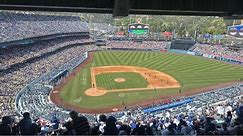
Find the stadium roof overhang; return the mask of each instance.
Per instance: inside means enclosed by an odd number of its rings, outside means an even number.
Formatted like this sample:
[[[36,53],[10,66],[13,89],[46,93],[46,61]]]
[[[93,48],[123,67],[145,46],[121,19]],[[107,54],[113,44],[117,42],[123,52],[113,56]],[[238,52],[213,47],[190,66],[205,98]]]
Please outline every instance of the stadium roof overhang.
[[[243,7],[240,0],[0,0],[0,9],[13,10],[43,11],[69,12],[106,13],[110,13],[114,15],[114,17],[126,16],[129,14],[138,14],[161,15],[191,15],[214,16],[229,16],[242,17],[243,11]]]

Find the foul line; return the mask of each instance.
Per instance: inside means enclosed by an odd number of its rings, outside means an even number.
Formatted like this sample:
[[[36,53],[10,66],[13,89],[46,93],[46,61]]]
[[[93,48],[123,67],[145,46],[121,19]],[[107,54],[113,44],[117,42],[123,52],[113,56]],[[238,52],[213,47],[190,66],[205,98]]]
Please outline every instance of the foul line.
[[[124,89],[120,89],[108,90],[105,91],[109,92],[121,92],[134,91],[138,91],[142,90],[146,91],[153,90],[161,89],[176,88],[180,88],[180,86],[165,86],[167,87],[162,87],[148,88],[136,88]]]
[[[91,76],[92,84],[91,82],[92,86],[91,84],[92,87],[90,88],[97,88],[96,83],[96,78],[95,77],[93,68],[89,69],[91,70]]]

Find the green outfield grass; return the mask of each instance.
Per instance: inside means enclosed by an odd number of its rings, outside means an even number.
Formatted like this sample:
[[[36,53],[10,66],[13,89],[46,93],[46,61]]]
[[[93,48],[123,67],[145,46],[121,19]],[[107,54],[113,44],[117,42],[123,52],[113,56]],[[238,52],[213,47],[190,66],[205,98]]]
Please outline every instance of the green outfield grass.
[[[119,89],[136,88],[146,88],[148,84],[148,83],[140,74],[131,72],[119,72],[115,73],[104,73],[97,75],[96,76],[97,87],[100,87],[108,90]],[[125,82],[117,82],[113,81],[117,78],[124,78],[125,80]]]
[[[172,53],[149,52],[135,51],[100,51],[95,53],[92,63],[88,64],[85,68],[81,70],[79,74],[69,82],[65,85],[61,91],[61,97],[66,101],[84,108],[89,108],[114,107],[121,104],[123,100],[126,104],[140,100],[149,99],[157,97],[164,95],[171,96],[176,93],[178,93],[178,89],[161,89],[157,91],[143,91],[123,92],[121,96],[121,92],[110,92],[103,96],[95,97],[91,97],[84,94],[85,90],[91,87],[90,74],[90,67],[106,66],[123,65],[144,67],[161,71],[170,75],[174,77],[179,83],[183,84],[182,91],[192,91],[195,89],[220,83],[236,80],[243,78],[243,67],[241,66],[228,64],[218,61],[216,61],[196,56],[176,54]],[[98,78],[99,86],[104,86],[108,88],[114,87],[119,88],[119,85],[106,79],[108,75],[102,75]],[[139,77],[134,77],[133,81],[134,80],[140,80]]]

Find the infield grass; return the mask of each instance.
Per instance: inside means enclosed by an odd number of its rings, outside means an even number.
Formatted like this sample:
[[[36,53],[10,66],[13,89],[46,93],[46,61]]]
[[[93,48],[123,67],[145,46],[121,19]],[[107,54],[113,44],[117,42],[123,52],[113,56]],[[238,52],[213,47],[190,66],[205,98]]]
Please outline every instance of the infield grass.
[[[132,72],[118,72],[116,73],[104,73],[97,75],[96,76],[97,87],[99,87],[103,88],[107,90],[121,89],[134,88],[146,88],[148,84],[148,83],[140,74]],[[123,82],[116,82],[115,79],[117,78],[123,78],[126,80]]]
[[[162,89],[155,91],[145,91],[119,92],[110,92],[105,95],[97,97],[91,97],[84,94],[85,90],[91,87],[90,72],[90,67],[109,66],[120,65],[135,66],[144,67],[157,70],[168,74],[174,77],[177,81],[183,85],[180,89],[183,91],[192,91],[195,89],[208,86],[226,82],[238,80],[243,77],[243,67],[238,65],[227,64],[223,62],[208,59],[196,56],[178,54],[170,53],[150,52],[140,51],[99,51],[94,53],[94,57],[92,63],[88,64],[84,69],[65,85],[61,91],[61,97],[66,101],[84,108],[89,108],[114,107],[117,105],[121,105],[122,101],[126,103],[137,102],[135,101],[154,98],[165,95],[169,97],[178,92],[179,89]],[[126,84],[121,86],[117,85],[113,82],[106,80],[106,75],[103,77],[97,77],[99,84],[106,87],[110,88],[117,87],[123,88],[127,86]],[[139,80],[139,77],[134,79],[132,80]],[[146,85],[146,83],[142,83],[142,85]],[[77,101],[74,100],[81,100]]]

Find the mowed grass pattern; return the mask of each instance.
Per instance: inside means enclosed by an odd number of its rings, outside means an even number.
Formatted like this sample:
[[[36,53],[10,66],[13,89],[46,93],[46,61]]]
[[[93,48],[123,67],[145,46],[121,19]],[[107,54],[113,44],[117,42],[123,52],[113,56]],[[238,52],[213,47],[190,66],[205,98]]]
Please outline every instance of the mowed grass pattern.
[[[131,65],[150,68],[164,72],[176,78],[179,82],[183,84],[183,88],[195,88],[225,82],[234,80],[238,80],[243,77],[243,67],[236,65],[225,64],[225,63],[218,61],[211,60],[197,56],[185,55],[170,53],[148,52],[138,52],[140,51],[135,52],[113,51],[105,51],[101,52],[97,52],[95,55],[94,67],[95,66],[114,65]],[[104,58],[104,56],[108,56],[108,58],[112,58],[113,61],[104,61],[103,65],[95,58]],[[121,63],[113,63],[116,59],[121,60]]]
[[[148,83],[140,74],[132,72],[119,72],[115,73],[104,73],[97,75],[96,76],[97,87],[100,87],[108,90],[119,89],[136,88],[146,88],[148,84]],[[123,82],[116,82],[115,79],[117,78],[123,78],[126,80]]]
[[[85,90],[91,87],[90,78],[90,67],[122,65],[135,66],[144,67],[161,71],[168,74],[172,76],[180,82],[184,86],[180,89],[183,91],[192,91],[195,89],[207,86],[213,85],[230,81],[238,80],[243,77],[243,67],[238,65],[233,65],[218,61],[208,59],[197,56],[186,55],[170,53],[151,52],[139,51],[99,51],[94,53],[94,57],[92,62],[84,69],[62,89],[61,96],[63,99],[71,103],[75,99],[83,99],[78,103],[73,103],[82,107],[89,108],[110,107],[121,104],[121,101],[125,101],[125,103],[130,103],[135,101],[140,100],[148,99],[158,97],[164,95],[170,96],[176,93],[178,93],[178,89],[161,89],[158,91],[142,91],[124,92],[125,96],[123,98],[119,97],[120,92],[111,93],[107,93],[106,95],[98,97],[90,97],[84,94]],[[113,86],[112,84],[107,86]]]

